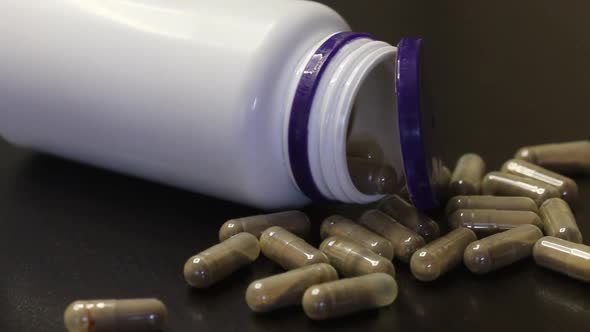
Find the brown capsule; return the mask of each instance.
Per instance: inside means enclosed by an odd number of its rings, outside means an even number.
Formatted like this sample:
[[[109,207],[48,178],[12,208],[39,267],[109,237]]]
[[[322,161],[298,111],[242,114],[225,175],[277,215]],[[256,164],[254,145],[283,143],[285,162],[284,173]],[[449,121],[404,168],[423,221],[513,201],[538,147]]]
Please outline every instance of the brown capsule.
[[[300,211],[286,211],[277,213],[258,215],[229,220],[222,225],[219,231],[219,236],[220,242],[225,240],[234,235],[243,232],[250,233],[259,238],[263,231],[273,226],[279,226],[297,235],[297,236],[305,238],[309,235],[310,227],[310,221],[307,215]]]
[[[390,241],[394,248],[395,256],[403,262],[407,263],[414,252],[425,245],[425,240],[419,235],[406,227],[402,225],[392,218],[379,210],[368,210],[360,217],[359,221],[362,225],[379,234]]]
[[[66,328],[69,332],[127,332],[160,331],[164,326],[167,321],[168,317],[166,306],[158,299],[107,299],[103,300],[81,300],[71,303],[64,312],[64,321]]]
[[[518,150],[515,155],[515,159],[521,159],[557,172],[567,174],[586,173],[590,173],[590,141],[586,140],[576,141],[524,147]]]
[[[302,267],[252,282],[247,289],[245,297],[247,303],[251,310],[255,312],[267,312],[293,305],[300,304],[304,293],[309,287],[338,279],[338,275],[335,269],[331,265],[324,263],[320,263]]]
[[[240,268],[253,262],[258,258],[260,251],[260,247],[257,238],[251,234],[247,233],[240,233],[218,244],[213,246],[198,254],[188,259],[184,267],[184,276],[187,283],[193,287],[198,288],[206,288],[225,278]]]
[[[540,215],[544,224],[544,233],[547,235],[559,238],[576,243],[582,243],[582,235],[579,229],[574,216],[568,204],[564,200],[557,198],[552,198],[543,203],[540,208]]]
[[[505,196],[522,196],[529,197],[535,201],[537,205],[541,205],[547,199],[556,197],[560,197],[558,190],[554,187],[538,181],[510,174],[499,172],[491,172],[486,175],[482,183],[482,194],[486,195]]]
[[[446,215],[449,216],[454,212],[461,209],[484,209],[516,211],[530,211],[535,213],[539,212],[537,205],[530,197],[516,196],[499,196],[477,195],[475,196],[456,196],[451,198],[446,205]]]
[[[357,277],[338,280],[310,287],[304,294],[302,301],[304,311],[310,319],[321,320],[339,317],[353,313],[377,308],[387,306],[393,303],[397,297],[398,293],[398,289],[397,284],[392,276],[384,273],[376,273]]]
[[[471,229],[480,237],[484,237],[496,233],[501,232],[523,225],[534,225],[542,229],[543,224],[540,218],[536,213],[529,211],[515,211],[493,210],[473,209],[475,210],[456,210],[449,218],[449,225],[453,228],[465,227]]]
[[[320,244],[320,250],[325,253],[328,257],[331,265],[334,266],[340,275],[345,277],[349,277],[381,272],[395,276],[395,270],[391,261],[356,243],[345,238],[333,236],[326,239]]]
[[[537,226],[531,225],[522,225],[501,233],[496,234],[477,241],[473,242],[465,249],[463,258],[465,266],[472,272],[478,274],[484,274],[501,268],[525,258],[531,256],[533,247],[537,240],[541,238],[543,234]]]
[[[329,263],[328,257],[323,253],[292,233],[278,226],[274,226],[264,231],[260,238],[260,245],[262,253],[268,258],[278,264],[285,269],[289,270],[317,263]]]
[[[397,195],[388,195],[380,201],[378,208],[406,227],[423,237],[428,242],[439,237],[440,233],[439,225],[433,220],[419,211],[407,201]]]
[[[393,259],[394,251],[392,244],[387,239],[376,233],[348,219],[338,215],[332,215],[323,221],[320,228],[320,235],[321,239],[325,239],[331,236],[338,236],[347,238],[371,250],[379,255],[384,257],[389,260]]]
[[[370,160],[378,162],[382,162],[384,159],[384,153],[382,149],[376,141],[368,138],[360,138],[348,141],[346,147],[346,153],[347,157],[357,158]]]
[[[450,184],[451,174],[450,170],[445,166],[440,167],[436,173],[433,170],[433,179],[434,183],[433,185],[436,192],[439,198],[439,201],[445,201],[449,197],[450,191]],[[400,190],[399,196],[405,199],[409,200],[409,196],[404,198]]]
[[[353,183],[360,192],[371,195],[372,194],[386,194],[398,191],[398,179],[397,174],[394,168],[381,162],[364,159],[350,157],[346,159],[350,176]]]
[[[461,263],[465,249],[469,244],[477,239],[475,233],[469,229],[461,227],[452,231],[428,244],[414,253],[410,262],[410,266],[412,273],[418,280],[425,281],[432,281],[436,279]]]
[[[546,236],[537,241],[533,249],[533,256],[537,265],[562,273],[576,279],[581,280],[586,282],[590,282],[590,247],[582,244],[575,243],[554,237]]]
[[[485,163],[479,155],[472,153],[462,155],[457,162],[454,172],[452,174],[450,182],[450,190],[453,195],[477,195],[480,191],[480,184],[486,168]]]
[[[578,201],[578,186],[572,179],[548,170],[540,166],[525,161],[523,160],[513,159],[504,163],[502,167],[502,172],[508,173],[539,181],[557,188],[561,195],[561,198],[567,201],[568,203],[573,204]]]

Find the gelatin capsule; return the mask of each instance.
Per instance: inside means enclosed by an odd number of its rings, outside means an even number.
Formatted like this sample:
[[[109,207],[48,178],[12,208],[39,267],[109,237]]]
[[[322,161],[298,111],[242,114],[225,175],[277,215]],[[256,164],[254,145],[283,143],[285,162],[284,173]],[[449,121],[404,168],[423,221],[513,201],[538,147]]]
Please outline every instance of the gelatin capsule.
[[[358,158],[348,157],[347,162],[350,176],[353,183],[360,192],[367,194],[386,194],[396,192],[398,188],[398,177],[394,168],[381,162]]]
[[[501,268],[525,258],[531,256],[533,247],[537,240],[544,236],[538,226],[530,225],[522,225],[501,233],[496,234],[477,241],[473,242],[465,249],[463,258],[465,266],[472,272],[478,274],[484,274]]]
[[[522,196],[529,197],[534,200],[537,205],[541,205],[547,199],[556,197],[560,197],[558,190],[554,187],[538,181],[511,174],[496,172],[491,172],[486,175],[482,183],[482,194],[486,195],[505,196]]]
[[[436,279],[461,263],[465,248],[472,242],[477,240],[475,233],[469,229],[461,227],[454,230],[428,244],[414,253],[410,261],[410,266],[412,273],[418,280],[425,281],[432,281]]]
[[[229,220],[222,225],[219,231],[219,236],[220,242],[225,240],[234,235],[243,232],[250,233],[259,238],[263,231],[273,226],[279,226],[295,234],[300,237],[305,238],[309,235],[310,227],[310,221],[307,215],[300,211],[287,211],[275,213],[251,216],[247,217]]]
[[[357,158],[362,159],[366,159],[378,162],[383,162],[384,158],[384,153],[382,149],[376,141],[368,138],[357,138],[359,139],[348,140],[346,147],[346,153],[347,157]]]
[[[451,198],[446,205],[446,215],[449,216],[454,212],[461,209],[475,209],[521,211],[530,211],[535,213],[539,212],[537,205],[530,197],[518,196],[501,196],[479,195],[474,196],[456,196]]]
[[[534,146],[523,147],[516,152],[515,157],[560,173],[568,174],[583,173],[590,173],[590,141],[586,140],[576,141],[560,143],[546,144]]]
[[[339,317],[349,314],[381,307],[387,306],[393,303],[397,297],[398,293],[398,289],[397,284],[393,277],[384,273],[376,273],[357,277],[338,280],[310,287],[304,294],[302,301],[304,311],[310,319],[321,320]]]
[[[479,155],[472,153],[468,153],[460,157],[452,174],[450,182],[450,188],[452,195],[477,195],[480,191],[481,180],[485,172],[485,163]]]
[[[285,269],[289,270],[312,264],[321,263],[329,263],[328,257],[322,252],[295,235],[281,227],[274,226],[264,231],[260,238],[260,244],[261,250],[264,256],[278,264]]]
[[[390,260],[393,259],[394,251],[392,244],[386,239],[380,235],[348,219],[338,215],[332,215],[324,220],[321,225],[320,232],[320,238],[325,239],[331,236],[338,236],[350,239],[380,255]]]
[[[381,272],[395,276],[395,270],[391,261],[356,243],[346,238],[333,236],[326,239],[320,244],[320,250],[325,253],[328,257],[331,265],[334,266],[340,275],[345,277],[349,277]]]
[[[471,229],[480,237],[484,237],[496,233],[501,232],[523,225],[534,225],[542,229],[543,225],[542,221],[536,213],[529,211],[515,211],[493,210],[476,209],[474,210],[456,210],[449,218],[449,225],[453,228],[465,227]]]
[[[533,249],[533,256],[537,265],[542,266],[569,276],[573,278],[587,282],[590,282],[590,247],[582,244],[579,244],[551,236],[545,236],[538,240]]]
[[[184,267],[184,276],[187,283],[193,287],[198,288],[206,288],[223,279],[231,274],[240,268],[253,262],[258,258],[260,251],[260,247],[257,238],[251,234],[247,233],[240,233],[218,244],[213,246],[198,254],[188,259]]]
[[[64,313],[64,321],[66,328],[69,332],[135,332],[160,331],[164,326],[168,318],[167,308],[159,299],[106,299],[104,300],[81,300],[71,303],[66,309]]]
[[[245,297],[247,303],[251,310],[255,312],[267,312],[288,306],[300,304],[304,293],[309,287],[338,279],[338,275],[335,269],[331,265],[324,263],[320,263],[302,267],[252,282],[247,289]]]
[[[389,195],[382,199],[378,206],[379,210],[384,212],[400,223],[421,236],[428,242],[439,237],[440,233],[439,225],[433,220],[419,211],[407,201],[397,195]]]
[[[543,221],[544,227],[544,233],[549,236],[560,238],[575,243],[582,243],[583,239],[575,218],[568,204],[564,200],[557,198],[552,198],[543,203],[540,208],[540,215]]]
[[[560,194],[562,199],[566,200],[568,203],[573,204],[578,200],[578,186],[572,179],[548,170],[540,166],[532,164],[523,160],[513,159],[504,163],[502,167],[502,172],[508,173],[539,181],[557,188]]]
[[[360,224],[381,235],[390,241],[394,248],[395,256],[403,262],[408,262],[414,252],[425,245],[425,240],[419,235],[401,224],[386,214],[378,210],[368,210],[359,219]]]
[[[449,197],[450,191],[450,180],[452,175],[450,171],[447,166],[441,166],[436,174],[433,170],[433,184],[434,188],[438,195],[440,201],[444,201]],[[399,196],[405,199],[409,199],[409,195],[407,198],[400,194],[399,192]]]

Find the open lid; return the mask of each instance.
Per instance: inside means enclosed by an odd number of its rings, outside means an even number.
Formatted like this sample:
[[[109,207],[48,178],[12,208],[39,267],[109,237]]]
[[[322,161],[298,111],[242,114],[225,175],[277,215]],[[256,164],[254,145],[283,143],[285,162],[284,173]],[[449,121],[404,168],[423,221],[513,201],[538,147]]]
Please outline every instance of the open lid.
[[[422,46],[422,39],[416,38],[402,38],[398,45],[396,86],[400,140],[408,192],[413,203],[419,210],[428,210],[438,207],[439,203],[437,195],[437,175],[442,173],[442,164],[432,149],[434,141],[435,118],[431,108],[421,109],[421,97],[420,66]]]

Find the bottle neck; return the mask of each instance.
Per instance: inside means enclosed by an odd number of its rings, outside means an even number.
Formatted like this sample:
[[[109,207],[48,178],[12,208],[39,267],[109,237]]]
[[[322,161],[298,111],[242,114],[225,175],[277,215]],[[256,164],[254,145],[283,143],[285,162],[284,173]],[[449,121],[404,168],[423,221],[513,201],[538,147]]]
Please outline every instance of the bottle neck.
[[[314,201],[336,201],[352,203],[368,203],[378,200],[385,193],[395,192],[403,181],[403,162],[401,162],[395,91],[395,72],[396,48],[384,42],[374,40],[370,35],[350,32],[342,32],[331,36],[322,42],[301,67],[286,130],[286,149],[293,179],[302,192]],[[387,177],[382,177],[382,169],[372,164],[361,170],[361,177],[377,186],[387,187],[385,191],[362,188],[350,170],[359,168],[351,166],[347,145],[357,139],[361,141],[368,137],[380,149],[380,165],[387,164]]]

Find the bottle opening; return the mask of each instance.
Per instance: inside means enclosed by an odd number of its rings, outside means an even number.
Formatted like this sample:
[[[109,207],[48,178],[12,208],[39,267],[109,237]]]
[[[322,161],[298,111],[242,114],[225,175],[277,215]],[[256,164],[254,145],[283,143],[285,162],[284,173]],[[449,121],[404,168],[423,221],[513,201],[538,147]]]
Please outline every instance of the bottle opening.
[[[364,194],[371,195],[397,193],[403,185],[403,171],[400,167],[399,134],[397,126],[397,102],[395,92],[395,55],[384,58],[369,71],[361,84],[354,101],[349,120],[346,138],[346,153],[348,172],[355,187]]]

